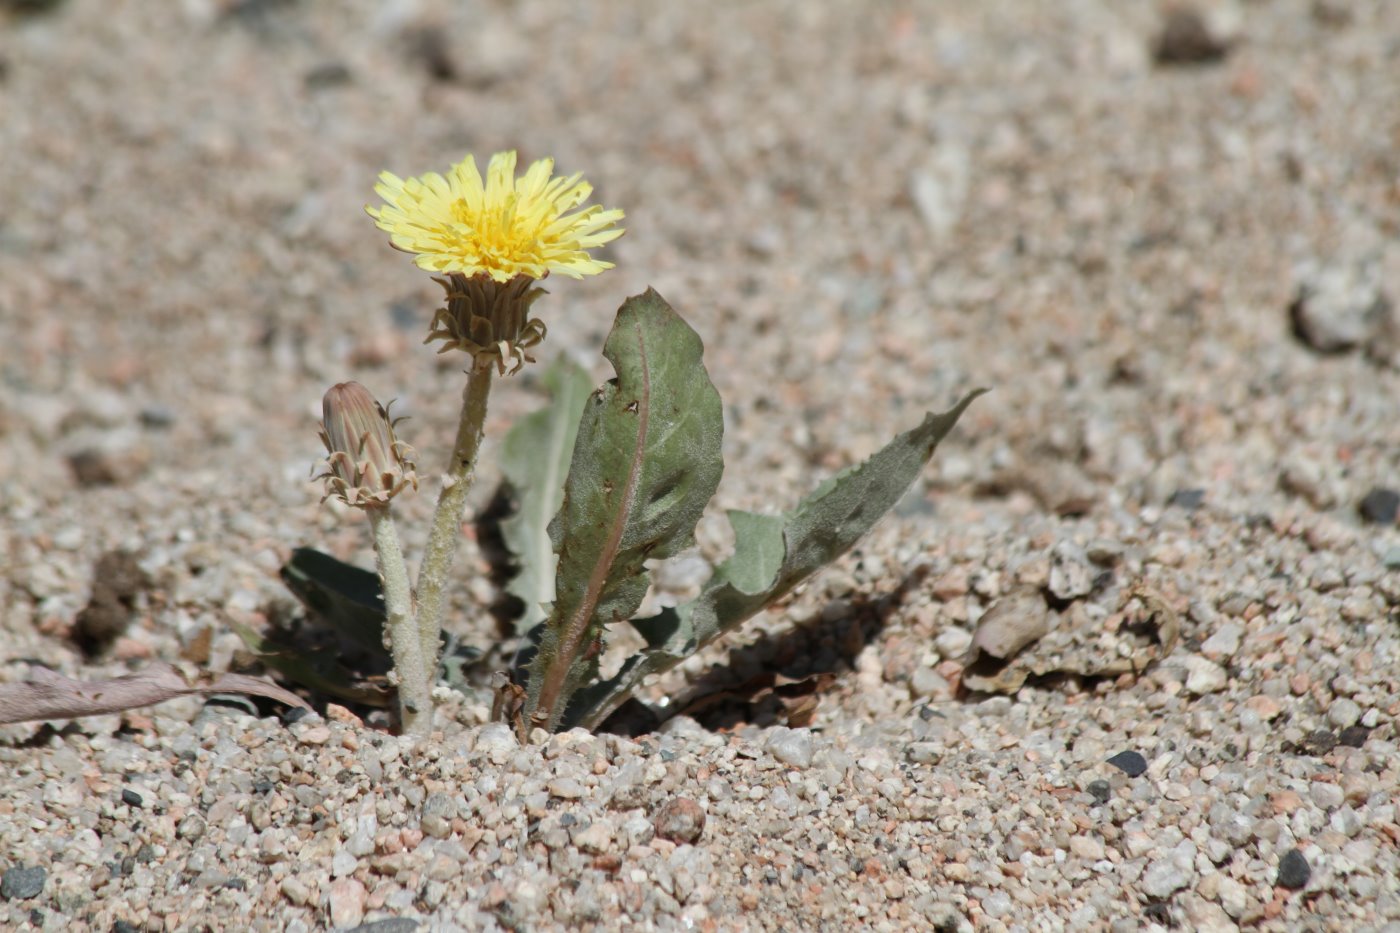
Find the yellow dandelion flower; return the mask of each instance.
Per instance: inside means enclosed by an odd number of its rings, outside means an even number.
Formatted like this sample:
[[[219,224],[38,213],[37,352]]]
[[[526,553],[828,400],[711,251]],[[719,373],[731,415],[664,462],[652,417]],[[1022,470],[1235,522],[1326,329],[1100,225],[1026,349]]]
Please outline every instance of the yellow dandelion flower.
[[[617,225],[624,212],[595,205],[576,210],[590,195],[593,189],[579,174],[554,178],[552,158],[535,161],[521,177],[515,178],[517,155],[511,150],[491,156],[484,183],[471,154],[451,168],[445,177],[433,172],[405,180],[383,171],[374,190],[387,204],[365,209],[397,249],[416,254],[415,263],[425,270],[471,276],[485,275],[502,284],[518,276],[539,280],[552,272],[578,278],[611,268],[614,264],[593,258],[588,252],[617,238],[625,231]]]

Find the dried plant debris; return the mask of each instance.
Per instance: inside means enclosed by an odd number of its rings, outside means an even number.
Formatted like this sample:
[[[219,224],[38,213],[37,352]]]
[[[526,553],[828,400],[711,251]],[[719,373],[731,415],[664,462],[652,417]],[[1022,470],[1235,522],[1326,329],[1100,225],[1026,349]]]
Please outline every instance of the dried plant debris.
[[[1114,677],[1126,674],[1139,674],[1172,652],[1180,636],[1180,618],[1158,593],[1140,585],[1107,624],[1092,623],[1086,614],[1052,612],[1038,590],[1023,590],[996,601],[981,618],[964,662],[963,685],[973,691],[1010,694],[1018,691],[1030,678],[1064,675],[1083,677]],[[1061,628],[1067,620],[1081,619],[1084,623]]]
[[[0,685],[0,724],[45,720],[58,720],[113,713],[157,704],[183,696],[235,693],[266,697],[294,707],[309,710],[310,706],[298,696],[262,679],[238,674],[197,671],[187,673],[167,664],[156,664],[135,673],[99,681],[78,681],[41,666],[32,668],[27,679],[21,682]]]

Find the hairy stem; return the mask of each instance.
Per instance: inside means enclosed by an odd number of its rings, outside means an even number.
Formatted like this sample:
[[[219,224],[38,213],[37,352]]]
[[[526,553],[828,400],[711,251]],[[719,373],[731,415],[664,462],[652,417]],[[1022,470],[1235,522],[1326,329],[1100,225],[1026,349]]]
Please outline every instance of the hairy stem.
[[[432,721],[432,679],[422,649],[418,628],[415,622],[409,578],[396,530],[388,507],[365,508],[371,524],[386,612],[385,633],[397,677],[401,727],[404,734],[424,736],[430,732]]]
[[[463,404],[451,462],[444,478],[423,560],[419,570],[417,593],[418,603],[417,624],[422,656],[429,662],[432,670],[436,671],[445,590],[461,531],[461,523],[474,476],[476,461],[482,439],[493,372],[489,365],[471,370],[463,396]]]

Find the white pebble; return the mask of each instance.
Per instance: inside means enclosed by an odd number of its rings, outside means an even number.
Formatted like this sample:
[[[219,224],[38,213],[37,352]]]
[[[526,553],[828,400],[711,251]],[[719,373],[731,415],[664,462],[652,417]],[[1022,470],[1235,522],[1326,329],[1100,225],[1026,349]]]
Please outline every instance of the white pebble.
[[[811,765],[813,754],[813,744],[811,731],[805,728],[799,729],[776,728],[770,733],[765,745],[766,750],[778,760],[793,767],[805,769]]]
[[[1350,699],[1340,698],[1333,701],[1328,708],[1327,715],[1328,722],[1337,729],[1344,729],[1356,725],[1360,719],[1362,711],[1358,703]]]
[[[1223,667],[1199,656],[1191,656],[1186,659],[1187,676],[1185,686],[1188,692],[1199,695],[1221,691],[1228,685],[1228,675]]]

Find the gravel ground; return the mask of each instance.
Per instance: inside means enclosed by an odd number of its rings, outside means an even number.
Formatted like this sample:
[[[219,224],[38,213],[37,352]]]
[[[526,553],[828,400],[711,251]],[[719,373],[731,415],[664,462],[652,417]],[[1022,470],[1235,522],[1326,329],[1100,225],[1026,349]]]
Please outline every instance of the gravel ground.
[[[1399,699],[1400,457],[1400,4],[1378,0],[1258,0],[1185,7],[1098,2],[590,4],[187,0],[180,4],[0,3],[0,377],[0,681],[20,680],[35,663],[89,678],[182,657],[220,670],[247,662],[229,621],[261,626],[293,611],[276,569],[300,543],[369,562],[361,516],[316,502],[314,414],[327,384],[355,377],[414,417],[403,433],[431,459],[452,428],[460,368],[420,344],[436,290],[361,214],[379,169],[411,174],[508,147],[582,172],[629,218],[609,275],[551,284],[545,357],[575,353],[594,365],[613,306],[654,284],[700,331],[729,417],[720,507],[776,509],[975,384],[993,386],[944,445],[920,488],[843,563],[649,696],[741,683],[764,671],[821,677],[810,722],[775,701],[690,709],[650,735],[562,735],[526,747],[486,719],[485,694],[444,693],[441,738],[415,750],[385,731],[381,714],[329,705],[294,722],[261,708],[183,700],[123,715],[0,728],[0,928],[58,930],[836,929],[1400,930]],[[962,660],[984,611],[1026,595],[1049,628],[1038,674],[1007,696],[966,693]],[[1128,596],[1147,588],[1179,615],[1180,642],[1143,673],[1110,673],[1144,638]],[[470,546],[453,633],[483,648],[492,640],[484,559]],[[495,393],[487,445],[540,399],[529,373]],[[407,547],[420,547],[430,495],[402,508]]]

